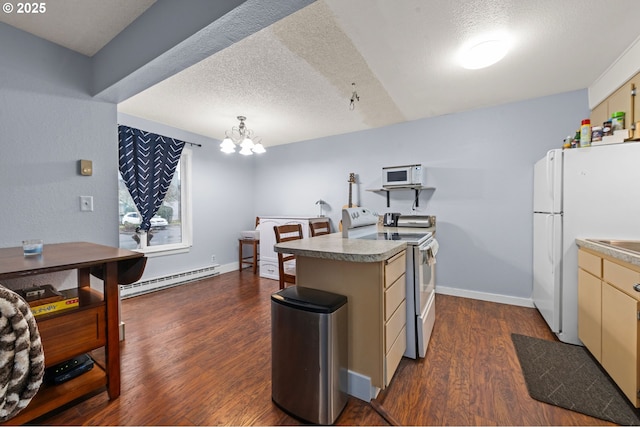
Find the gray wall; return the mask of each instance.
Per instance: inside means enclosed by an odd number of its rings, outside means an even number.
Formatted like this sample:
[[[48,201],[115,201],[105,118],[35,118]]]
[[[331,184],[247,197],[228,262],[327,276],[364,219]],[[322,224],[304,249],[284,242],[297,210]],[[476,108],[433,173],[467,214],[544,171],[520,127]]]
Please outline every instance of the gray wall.
[[[91,75],[91,67],[88,58],[0,23],[0,148],[0,217],[2,221],[0,236],[0,247],[20,246],[22,239],[41,238],[47,243],[87,241],[108,245],[117,245],[119,235],[113,225],[118,220],[117,203],[117,146],[112,142],[117,138],[116,117],[116,105],[95,100],[88,95]],[[73,273],[57,273],[52,275],[40,276],[40,280],[68,287],[76,283]],[[93,176],[87,177],[78,174],[79,159],[93,160]],[[94,196],[94,212],[80,212],[79,196]],[[24,286],[33,285],[33,280],[14,280],[2,284]]]
[[[95,100],[88,95],[91,73],[90,63],[86,57],[42,40],[4,24],[0,24],[0,96],[0,121],[2,154],[0,160],[0,216],[2,220],[0,247],[18,246],[24,238],[41,238],[48,242],[88,241],[110,245],[117,245],[117,230],[112,225],[117,222],[117,183],[114,179],[117,168],[117,146],[112,142],[117,139],[116,116],[116,105]],[[93,177],[79,176],[77,162],[81,159],[93,160]],[[95,210],[91,212],[80,212],[80,195],[93,196]]]
[[[340,218],[341,207],[347,203],[349,172],[355,172],[359,178],[354,190],[354,202],[377,211],[437,215],[437,239],[441,245],[437,261],[436,285],[523,298],[530,298],[532,283],[532,194],[533,164],[550,149],[561,147],[563,137],[574,132],[582,119],[589,116],[586,89],[516,103],[405,123],[388,127],[270,148],[256,163],[256,215],[277,214],[281,215],[318,214],[316,199],[328,201],[331,209],[328,213],[335,227]],[[436,187],[435,191],[422,191],[419,209],[412,210],[413,192],[392,192],[391,207],[387,208],[384,194],[365,190],[380,187],[382,166],[421,163],[427,170],[427,185]]]

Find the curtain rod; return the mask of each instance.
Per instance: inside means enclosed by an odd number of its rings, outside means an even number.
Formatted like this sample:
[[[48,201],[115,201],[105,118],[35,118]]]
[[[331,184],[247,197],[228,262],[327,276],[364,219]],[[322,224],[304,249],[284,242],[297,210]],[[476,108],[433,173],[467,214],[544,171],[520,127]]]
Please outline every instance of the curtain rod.
[[[182,141],[186,144],[189,144],[193,146],[202,147],[202,144],[194,143],[186,141]],[[131,126],[118,124],[118,126],[125,126],[133,129],[137,129],[132,127]],[[151,133],[153,132],[144,131],[144,130],[141,132]],[[171,138],[174,139],[176,138]],[[162,134],[161,136],[163,136]]]

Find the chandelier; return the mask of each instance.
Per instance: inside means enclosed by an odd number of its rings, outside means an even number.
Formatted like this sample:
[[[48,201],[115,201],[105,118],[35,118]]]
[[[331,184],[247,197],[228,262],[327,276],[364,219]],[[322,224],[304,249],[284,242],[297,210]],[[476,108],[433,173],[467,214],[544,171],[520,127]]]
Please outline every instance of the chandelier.
[[[254,153],[263,153],[266,151],[259,138],[254,142],[255,137],[253,131],[247,128],[244,122],[247,118],[243,116],[238,116],[237,118],[240,122],[239,126],[235,126],[229,131],[225,131],[225,137],[220,145],[221,151],[225,153],[234,153],[236,149],[237,144],[240,148],[239,153],[243,155],[251,155]]]

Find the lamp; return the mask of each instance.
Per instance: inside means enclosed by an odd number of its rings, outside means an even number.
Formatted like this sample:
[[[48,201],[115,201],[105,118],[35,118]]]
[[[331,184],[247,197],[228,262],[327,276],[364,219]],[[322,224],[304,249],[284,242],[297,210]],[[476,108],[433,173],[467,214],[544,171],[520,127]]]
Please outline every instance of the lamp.
[[[229,131],[225,131],[225,137],[220,145],[221,151],[225,153],[234,153],[237,145],[241,147],[239,153],[243,155],[251,155],[254,153],[263,153],[266,151],[259,138],[257,143],[252,140],[255,139],[254,132],[246,127],[245,123],[246,117],[242,116],[238,116],[237,118],[240,122],[239,126],[235,126]]]
[[[320,205],[320,212],[319,217],[323,217],[325,216],[323,213],[323,205],[327,204],[324,200],[320,199],[315,202],[316,205]]]

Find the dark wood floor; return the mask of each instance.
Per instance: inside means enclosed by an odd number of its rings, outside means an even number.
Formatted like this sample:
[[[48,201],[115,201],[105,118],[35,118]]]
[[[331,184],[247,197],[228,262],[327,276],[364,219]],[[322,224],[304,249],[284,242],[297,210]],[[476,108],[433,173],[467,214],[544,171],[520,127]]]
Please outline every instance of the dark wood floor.
[[[125,300],[122,305],[122,316],[126,324],[126,339],[122,344],[122,395],[110,403],[105,393],[100,393],[56,414],[36,420],[37,424],[58,425],[299,425],[299,421],[284,413],[271,402],[270,295],[278,290],[278,281],[262,279],[245,270]],[[553,336],[536,310],[449,296],[436,295],[437,318],[427,357],[421,360],[403,359],[383,401],[385,409],[403,425],[612,425],[603,421],[533,400],[528,395],[510,335],[516,333],[553,340]],[[336,423],[342,425],[388,425],[368,403],[352,397]]]

